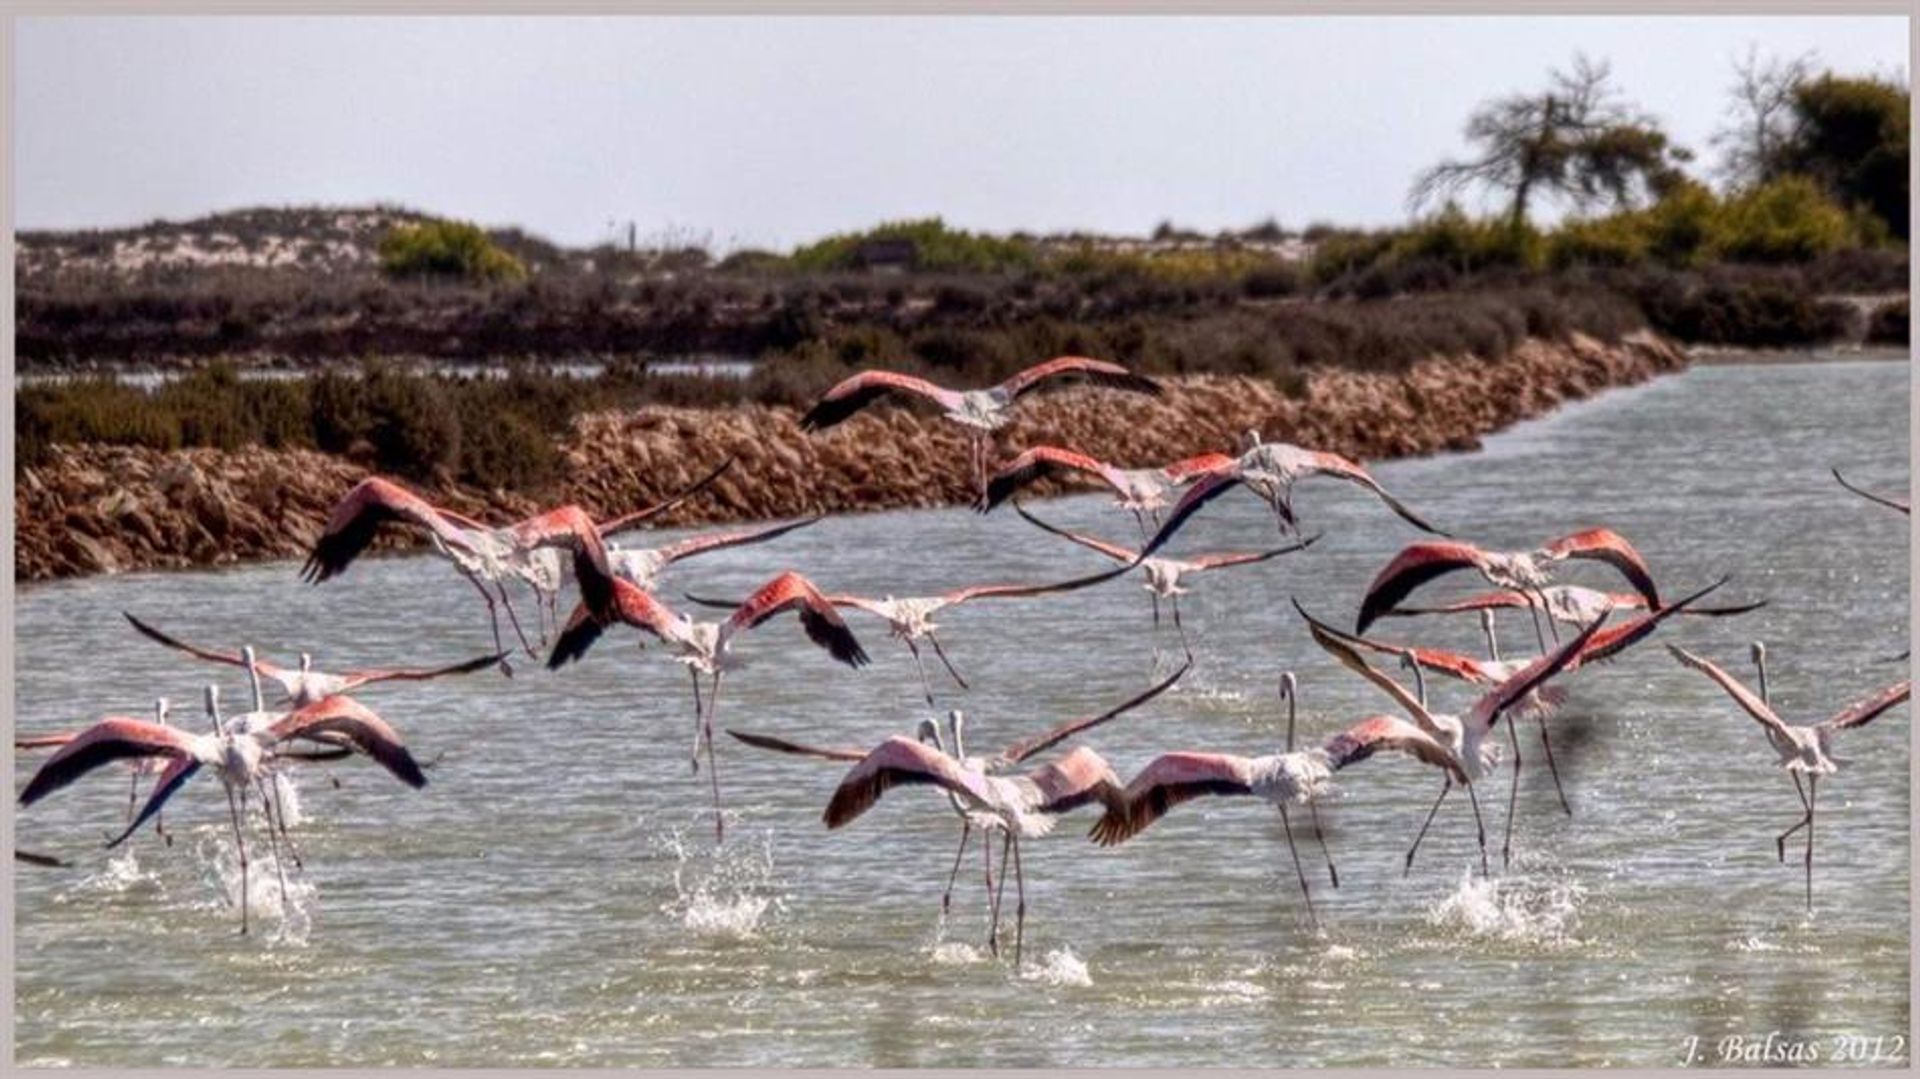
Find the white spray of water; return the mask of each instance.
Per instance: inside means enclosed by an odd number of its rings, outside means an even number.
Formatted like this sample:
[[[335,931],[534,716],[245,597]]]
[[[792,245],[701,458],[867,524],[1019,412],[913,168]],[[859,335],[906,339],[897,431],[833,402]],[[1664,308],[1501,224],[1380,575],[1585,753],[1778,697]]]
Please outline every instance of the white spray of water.
[[[1039,963],[1024,968],[1020,975],[1024,980],[1037,982],[1052,987],[1087,987],[1093,984],[1088,967],[1066,947],[1048,951]]]
[[[81,894],[119,894],[145,887],[159,888],[160,878],[156,872],[141,867],[135,851],[130,845],[120,849],[95,872],[78,881],[71,891],[60,895],[62,900]]]
[[[758,936],[768,912],[779,912],[783,903],[774,874],[770,832],[761,834],[759,843],[731,842],[722,848],[694,853],[686,842],[684,830],[677,830],[660,842],[675,861],[673,876],[675,898],[667,909],[678,916],[684,928],[699,936],[725,940],[744,940]]]
[[[953,941],[938,941],[930,946],[927,952],[928,959],[936,965],[950,966],[968,965],[978,963],[987,958],[987,953],[984,948]]]
[[[317,904],[317,886],[289,859],[283,847],[278,851],[255,835],[248,836],[248,864],[245,876],[245,894],[248,921],[258,929],[270,929],[269,940],[274,943],[306,944]],[[206,879],[222,898],[225,907],[236,919],[241,911],[243,876],[230,829],[210,829],[199,837],[196,851]]]
[[[270,793],[277,799],[275,811],[286,828],[296,827],[307,820],[303,812],[299,787],[296,780],[285,771],[275,771],[272,776],[272,787]]]
[[[1520,943],[1561,945],[1575,942],[1572,935],[1578,924],[1577,911],[1585,891],[1575,882],[1541,880],[1525,877],[1482,879],[1464,870],[1459,886],[1428,909],[1428,922],[1437,927],[1465,932],[1469,936]]]

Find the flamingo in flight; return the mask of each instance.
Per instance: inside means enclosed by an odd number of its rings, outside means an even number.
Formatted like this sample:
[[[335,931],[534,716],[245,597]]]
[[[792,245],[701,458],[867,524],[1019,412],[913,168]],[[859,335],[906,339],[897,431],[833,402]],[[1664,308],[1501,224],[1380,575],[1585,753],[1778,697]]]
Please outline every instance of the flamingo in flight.
[[[878,399],[889,394],[905,394],[931,401],[943,409],[948,419],[968,429],[971,443],[971,474],[976,489],[984,492],[986,485],[988,436],[1011,421],[1014,403],[1029,393],[1077,380],[1108,388],[1157,396],[1162,392],[1158,383],[1115,363],[1077,356],[1061,356],[1032,366],[989,388],[965,391],[951,390],[921,378],[885,370],[868,370],[852,376],[832,387],[800,420],[801,429],[810,432],[831,428]]]
[[[1894,509],[1910,516],[1911,508],[1909,501],[1889,496],[1878,495],[1856,486],[1845,479],[1837,468],[1832,468],[1832,473],[1838,483],[1849,491],[1878,504]]]
[[[1196,573],[1262,562],[1286,554],[1306,549],[1320,538],[1317,533],[1287,545],[1262,552],[1224,552],[1179,559],[1151,556],[1083,534],[1057,527],[1041,520],[1016,503],[1015,508],[1019,515],[1038,528],[1093,550],[1122,565],[1123,570],[1138,565],[1148,579],[1144,586],[1152,596],[1154,626],[1160,625],[1160,605],[1163,598],[1170,603],[1173,622],[1185,647],[1186,639],[1179,609],[1179,597],[1188,591],[1180,585],[1183,578]]]
[[[107,847],[116,847],[156,813],[202,766],[212,766],[224,785],[241,866],[242,934],[247,933],[248,859],[242,825],[249,787],[258,787],[265,807],[265,784],[277,762],[278,746],[299,739],[332,742],[333,738],[345,739],[411,787],[423,787],[428,780],[396,732],[376,715],[349,697],[336,696],[290,713],[263,729],[242,729],[221,719],[217,686],[206,687],[206,707],[215,727],[212,734],[191,734],[176,727],[111,716],[81,732],[39,767],[18,798],[23,808],[67,786],[101,765],[126,758],[157,758],[166,761],[166,768],[140,813]]]
[[[1657,588],[1647,564],[1630,542],[1609,528],[1593,528],[1554,539],[1534,551],[1504,552],[1490,551],[1462,541],[1418,542],[1403,548],[1367,587],[1353,631],[1361,634],[1378,618],[1394,608],[1421,585],[1456,570],[1473,569],[1497,588],[1517,590],[1537,596],[1550,581],[1551,566],[1569,559],[1602,561],[1619,571],[1651,610],[1660,608]],[[1545,652],[1545,638],[1539,627],[1540,610],[1547,605],[1544,600],[1531,608],[1537,636]]]
[[[502,659],[500,654],[486,655],[441,668],[367,668],[332,674],[314,669],[310,653],[301,652],[298,668],[289,668],[255,657],[251,670],[261,677],[277,683],[282,691],[279,703],[297,708],[311,704],[329,696],[353,692],[364,686],[389,681],[426,681],[449,675],[469,673],[494,665]],[[245,668],[249,665],[243,653],[208,649],[177,640],[124,611],[123,615],[139,633],[163,645],[206,661]]]
[[[1236,486],[1244,485],[1272,507],[1283,535],[1300,533],[1292,501],[1293,485],[1305,477],[1320,475],[1346,480],[1369,490],[1399,516],[1424,532],[1444,536],[1448,534],[1433,526],[1392,495],[1360,465],[1340,455],[1282,443],[1265,443],[1257,431],[1248,431],[1248,450],[1230,463],[1197,474],[1142,553],[1149,556],[1159,549],[1203,506]]]
[[[165,771],[165,761],[153,758],[130,758],[126,763],[130,781],[126,819],[131,821],[138,809],[139,784],[142,776],[156,776]],[[72,742],[82,732],[68,731],[41,735],[16,736],[13,743],[16,750],[58,749]],[[169,726],[170,705],[166,697],[156,699],[152,723],[161,726]],[[165,831],[160,818],[155,816],[155,831],[169,846],[173,838]]]
[[[939,611],[978,599],[993,598],[1025,598],[1071,591],[1110,579],[1115,573],[1109,572],[1057,583],[1040,585],[985,585],[965,587],[930,596],[895,597],[890,595],[878,598],[847,594],[831,594],[826,597],[834,606],[859,610],[885,620],[893,637],[905,643],[916,665],[927,704],[934,704],[934,698],[918,644],[922,639],[929,643],[944,668],[961,689],[969,689],[968,684],[951,662],[937,636],[939,626],[931,620]],[[738,602],[697,596],[688,592],[685,599],[699,605],[714,608],[735,609]]]
[[[651,594],[621,578],[614,579],[614,618],[603,622],[583,602],[574,609],[547,662],[549,670],[580,659],[610,623],[619,622],[644,631],[678,650],[677,660],[687,665],[693,683],[695,719],[692,765],[697,774],[702,746],[706,748],[715,809],[716,842],[725,838],[711,729],[724,673],[741,665],[731,648],[738,636],[789,610],[795,611],[808,638],[840,662],[856,669],[868,663],[870,658],[827,597],[806,577],[789,570],[772,578],[737,607],[724,622],[700,622],[668,608]],[[710,688],[702,701],[701,674],[710,676]]]
[[[963,767],[987,773],[1000,773],[1017,767],[1028,759],[1076,735],[1110,721],[1152,700],[1176,684],[1191,668],[1190,660],[1168,677],[1132,699],[1095,716],[1067,721],[1041,734],[1009,745],[992,758],[969,757],[966,752],[963,713],[957,709],[948,711],[946,739],[932,717],[921,720],[916,733],[919,743],[939,756],[960,762]],[[1000,905],[995,893],[990,844],[985,837],[996,831],[1007,832],[1005,817],[934,778],[920,779],[905,778],[898,782],[927,782],[942,786],[950,807],[962,825],[961,838],[942,900],[942,916],[949,911],[952,891],[972,833],[979,830],[984,838],[981,847],[991,926],[997,927]],[[821,748],[788,741],[777,737],[728,729],[731,737],[757,748],[832,761],[861,763],[874,751],[853,748]],[[988,950],[998,955],[998,930],[990,927]],[[1001,881],[1004,888],[1007,850],[1003,843]]]
[[[1003,833],[1000,888],[1003,892],[1010,852],[1016,886],[1015,964],[1019,966],[1023,952],[1025,903],[1020,841],[1049,834],[1061,816],[1095,800],[1110,807],[1123,789],[1108,763],[1093,750],[1082,745],[1030,771],[1002,775],[1065,739],[1110,720],[1164,692],[1190,669],[1190,661],[1168,678],[1122,706],[1092,718],[1070,722],[1031,738],[1014,743],[991,758],[964,756],[959,717],[951,717],[956,744],[952,753],[918,740],[893,735],[865,755],[848,772],[831,797],[822,819],[829,829],[837,829],[860,817],[894,786],[914,784],[936,785],[957,799],[965,827],[956,865],[972,828]],[[996,954],[1001,898],[996,893],[989,948]]]
[[[504,607],[519,639],[530,655],[537,655],[514,611],[503,582],[510,578],[545,581],[530,556],[540,548],[559,547],[570,551],[583,602],[602,620],[611,620],[613,574],[603,535],[628,529],[671,508],[729,467],[731,458],[687,491],[661,504],[598,524],[578,505],[568,505],[498,528],[433,504],[389,480],[374,476],[360,482],[335,506],[304,567],[302,576],[316,584],[341,573],[370,545],[384,524],[399,523],[425,529],[436,553],[450,561],[486,600],[502,670],[511,675],[500,633],[497,608]]]
[[[1805,861],[1807,910],[1812,911],[1814,824],[1818,778],[1836,773],[1847,761],[1832,755],[1834,737],[1841,732],[1861,727],[1910,697],[1911,680],[1902,680],[1818,723],[1791,726],[1781,719],[1767,702],[1713,662],[1671,644],[1667,648],[1682,665],[1701,672],[1723,689],[1744,711],[1759,723],[1782,768],[1792,777],[1805,812],[1800,821],[1776,838],[1777,856],[1783,863],[1785,839],[1804,827],[1806,831]],[[1764,650],[1755,649],[1756,662],[1764,663]],[[1804,790],[1800,781],[1803,774],[1806,780]]]
[[[1157,468],[1122,469],[1072,450],[1045,444],[1019,454],[992,475],[976,508],[987,513],[1025,487],[1041,479],[1065,473],[1082,473],[1097,479],[1116,492],[1116,506],[1134,515],[1144,540],[1148,538],[1146,523],[1150,516],[1157,525],[1159,512],[1167,507],[1172,492],[1206,472],[1232,464],[1233,458],[1216,452],[1185,458]]]
[[[1528,609],[1537,607],[1556,622],[1567,625],[1584,625],[1608,607],[1620,611],[1643,611],[1649,609],[1648,599],[1636,592],[1608,592],[1576,585],[1556,585],[1539,589],[1537,600],[1526,592],[1508,589],[1481,593],[1454,601],[1426,607],[1401,606],[1382,612],[1381,617],[1403,617],[1475,611],[1488,612],[1503,609]],[[1767,606],[1767,600],[1729,606],[1688,608],[1684,614],[1705,617],[1728,617],[1749,613]],[[1483,619],[1483,631],[1489,624]]]

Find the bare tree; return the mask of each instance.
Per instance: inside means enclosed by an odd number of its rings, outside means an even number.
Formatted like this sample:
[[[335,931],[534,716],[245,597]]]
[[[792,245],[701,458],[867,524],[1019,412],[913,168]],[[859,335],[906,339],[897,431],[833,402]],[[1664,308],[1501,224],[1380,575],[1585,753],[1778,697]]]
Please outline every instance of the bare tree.
[[[1734,61],[1735,80],[1730,89],[1732,100],[1728,108],[1728,123],[1713,136],[1722,153],[1721,173],[1736,186],[1758,185],[1776,178],[1782,173],[1785,148],[1793,141],[1796,120],[1795,97],[1799,88],[1813,76],[1815,57],[1811,52],[1788,59],[1760,56],[1756,47],[1750,45],[1746,57]]]
[[[1465,129],[1466,141],[1480,148],[1479,157],[1444,161],[1420,174],[1409,197],[1415,209],[1473,186],[1508,193],[1510,221],[1522,225],[1535,198],[1543,194],[1567,198],[1580,207],[1603,201],[1627,206],[1644,192],[1656,196],[1680,177],[1677,163],[1691,159],[1685,150],[1672,145],[1653,119],[1623,103],[1613,85],[1609,66],[1578,53],[1570,71],[1550,71],[1549,87],[1542,93],[1509,95],[1486,103],[1470,115]]]

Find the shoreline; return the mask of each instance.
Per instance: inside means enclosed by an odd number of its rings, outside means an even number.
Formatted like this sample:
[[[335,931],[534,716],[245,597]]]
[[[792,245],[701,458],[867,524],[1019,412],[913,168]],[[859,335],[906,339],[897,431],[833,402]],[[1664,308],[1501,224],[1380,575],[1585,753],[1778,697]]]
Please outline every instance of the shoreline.
[[[1560,340],[1528,339],[1503,358],[1430,357],[1395,375],[1319,368],[1292,389],[1249,376],[1187,375],[1164,378],[1165,396],[1152,399],[1079,388],[1031,400],[995,438],[995,461],[1042,442],[1066,446],[1125,467],[1156,464],[1207,451],[1235,449],[1247,429],[1365,461],[1477,448],[1481,437],[1611,387],[1636,384],[1687,367],[1690,356],[1674,342],[1641,331],[1610,345],[1576,333]],[[829,513],[965,504],[972,499],[963,431],[939,416],[908,408],[872,409],[821,435],[803,434],[791,407],[750,404],[714,410],[661,406],[581,416],[561,445],[565,479],[554,492],[529,493],[409,484],[436,503],[485,520],[515,520],[561,502],[578,502],[599,520],[659,502],[733,455],[738,463],[700,496],[656,520],[664,528],[742,522]],[[15,581],[21,583],[135,570],[200,568],[306,555],[337,498],[371,472],[357,463],[315,451],[158,450],[90,445],[53,447],[51,461],[17,475]],[[379,540],[377,550],[424,546],[418,538],[402,534]],[[1088,484],[1035,484],[1034,494],[1088,488]]]

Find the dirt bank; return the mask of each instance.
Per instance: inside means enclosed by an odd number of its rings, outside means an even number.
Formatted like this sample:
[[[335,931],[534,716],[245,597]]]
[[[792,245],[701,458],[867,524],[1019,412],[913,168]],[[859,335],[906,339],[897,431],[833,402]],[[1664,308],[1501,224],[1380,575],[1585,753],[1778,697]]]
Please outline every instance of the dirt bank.
[[[1633,384],[1686,366],[1685,354],[1670,342],[1642,333],[1611,346],[1577,335],[1563,342],[1528,341],[1496,363],[1468,357],[1430,359],[1397,376],[1328,370],[1309,377],[1296,396],[1265,380],[1212,376],[1170,378],[1160,400],[1081,390],[1031,400],[998,439],[999,457],[1043,441],[1068,446],[1123,465],[1153,464],[1209,450],[1234,448],[1245,430],[1370,460],[1476,447],[1481,436],[1608,387]],[[823,435],[803,435],[790,408],[749,406],[720,411],[666,408],[583,417],[566,447],[569,480],[548,501],[576,500],[602,517],[655,502],[734,453],[739,463],[707,493],[662,520],[672,525],[966,502],[969,495],[963,432],[937,416],[907,409],[874,409]],[[305,555],[333,502],[367,471],[349,461],[313,452],[187,450],[168,452],[118,447],[56,447],[49,465],[21,472],[16,492],[16,579],[27,581],[143,568],[200,566]],[[486,519],[507,520],[534,511],[536,501],[524,495],[448,487],[426,493],[444,503]]]

